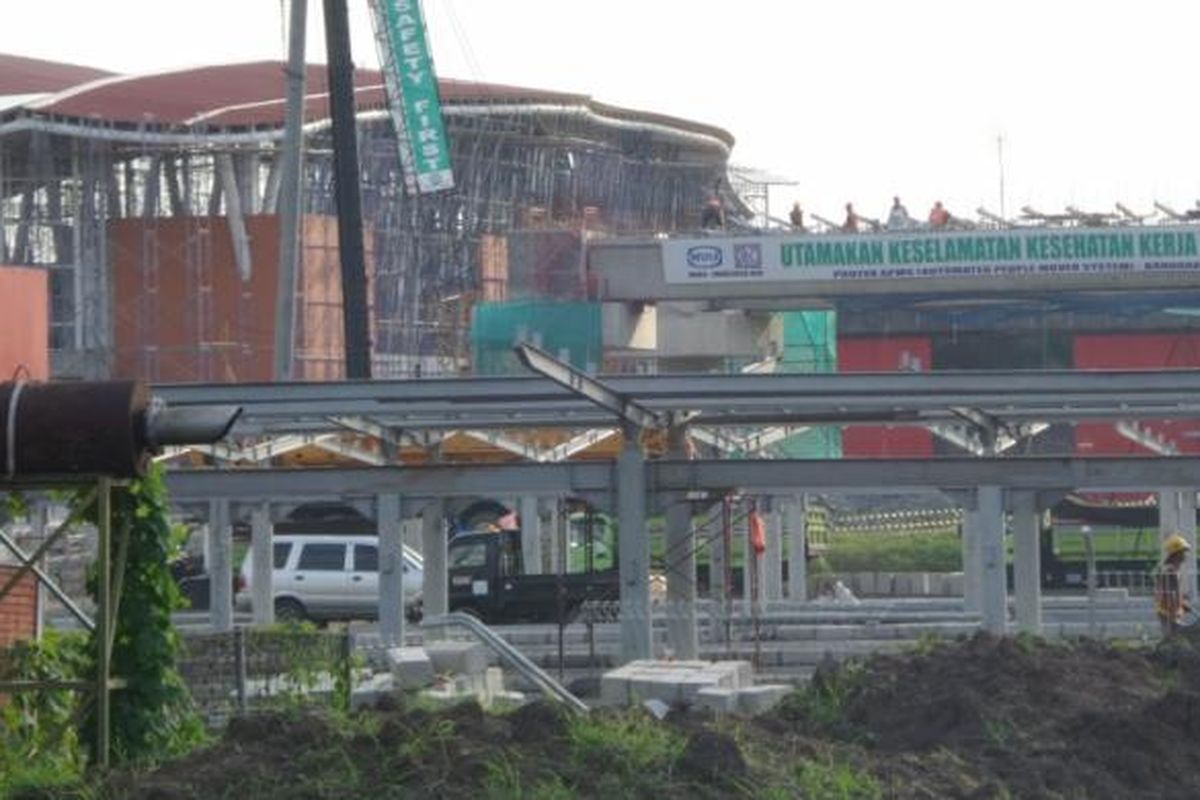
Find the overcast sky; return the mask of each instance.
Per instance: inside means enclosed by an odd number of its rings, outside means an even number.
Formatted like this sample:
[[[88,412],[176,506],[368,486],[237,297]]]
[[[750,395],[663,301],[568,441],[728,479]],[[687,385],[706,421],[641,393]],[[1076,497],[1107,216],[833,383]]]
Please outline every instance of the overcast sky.
[[[1196,87],[1200,5],[1194,0],[1085,1],[1043,0],[840,2],[665,0],[424,0],[439,75],[585,93],[607,103],[666,113],[722,126],[738,139],[732,160],[790,178],[799,185],[772,193],[772,204],[781,217],[794,195],[810,210],[836,219],[848,199],[863,213],[884,216],[893,194],[900,194],[913,214],[924,214],[936,198],[968,217],[978,205],[1001,209],[999,140],[1002,136],[1006,209],[1011,217],[1024,204],[1055,211],[1069,204],[1109,211],[1117,200],[1145,212],[1155,200],[1190,207],[1200,196],[1200,110]],[[179,66],[285,57],[284,12],[280,0],[42,0],[35,2],[4,1],[0,52],[87,64],[124,72],[152,71]],[[350,0],[356,64],[377,65],[365,0]],[[324,60],[320,1],[310,1],[310,60]]]

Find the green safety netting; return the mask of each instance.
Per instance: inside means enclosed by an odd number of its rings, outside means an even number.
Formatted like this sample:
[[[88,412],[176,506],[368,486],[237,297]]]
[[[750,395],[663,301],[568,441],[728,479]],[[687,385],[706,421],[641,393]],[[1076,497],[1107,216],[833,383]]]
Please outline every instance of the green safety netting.
[[[837,319],[835,311],[789,311],[780,313],[783,335],[783,354],[776,371],[787,373],[828,373],[837,371]],[[789,437],[779,445],[779,450],[789,458],[836,458],[842,455],[840,427],[835,426],[813,426],[806,431]]]
[[[487,375],[525,374],[526,370],[518,362],[513,352],[513,345],[521,340],[531,342],[557,357],[564,357],[573,365],[582,369],[597,370],[602,362],[602,332],[600,303],[521,300],[509,302],[479,303],[473,310],[471,328],[471,342],[475,374]]]

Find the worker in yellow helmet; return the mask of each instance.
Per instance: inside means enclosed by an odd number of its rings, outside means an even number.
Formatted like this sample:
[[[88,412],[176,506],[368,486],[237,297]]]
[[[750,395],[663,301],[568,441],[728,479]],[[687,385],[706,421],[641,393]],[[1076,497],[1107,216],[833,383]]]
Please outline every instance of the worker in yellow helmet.
[[[1164,636],[1171,634],[1179,627],[1190,608],[1189,598],[1183,591],[1181,573],[1185,558],[1191,547],[1186,539],[1179,533],[1174,533],[1163,542],[1164,556],[1156,577],[1155,588],[1155,606]]]

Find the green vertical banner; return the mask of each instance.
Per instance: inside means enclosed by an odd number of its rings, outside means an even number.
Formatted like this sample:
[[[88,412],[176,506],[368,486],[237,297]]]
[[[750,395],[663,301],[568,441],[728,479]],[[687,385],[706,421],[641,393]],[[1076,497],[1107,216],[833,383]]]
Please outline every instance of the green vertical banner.
[[[389,108],[395,126],[406,188],[409,194],[424,194],[452,189],[454,185],[448,142],[443,119],[437,81],[419,0],[370,0],[374,31],[389,101]]]

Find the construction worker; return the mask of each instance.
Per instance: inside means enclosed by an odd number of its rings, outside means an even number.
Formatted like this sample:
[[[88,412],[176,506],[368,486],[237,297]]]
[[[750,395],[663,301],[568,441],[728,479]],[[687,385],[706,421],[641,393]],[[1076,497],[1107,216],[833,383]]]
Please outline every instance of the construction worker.
[[[799,202],[795,202],[790,212],[789,217],[790,223],[793,229],[797,231],[805,231],[804,220],[804,214]]]
[[[702,213],[701,228],[706,229],[723,229],[725,225],[725,216],[723,204],[720,194],[720,186],[719,182],[714,185],[712,192],[708,196]]]
[[[929,224],[932,229],[941,229],[946,227],[950,221],[950,214],[941,201],[937,200],[929,215]]]
[[[1185,538],[1179,533],[1174,533],[1163,543],[1164,557],[1155,579],[1155,606],[1164,636],[1170,635],[1180,626],[1190,608],[1189,597],[1184,593],[1181,577],[1181,572],[1185,558],[1191,547]]]
[[[888,216],[887,225],[888,230],[906,230],[912,227],[912,221],[905,206],[901,202],[899,197],[895,195],[893,203]]]
[[[845,206],[846,216],[840,231],[846,233],[856,233],[859,229],[859,218],[853,207],[852,203],[847,202]]]

